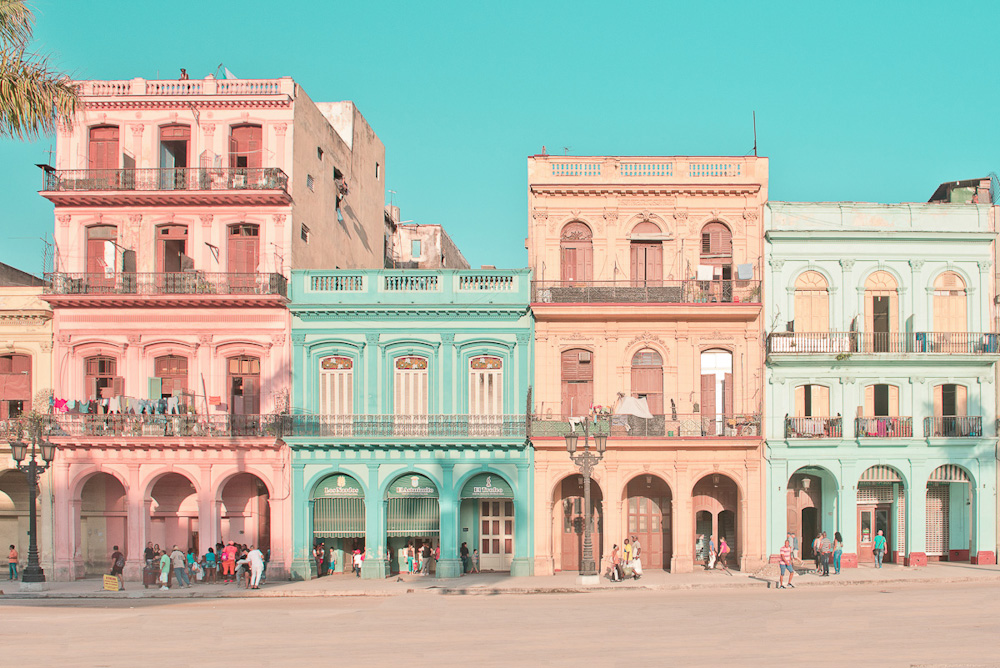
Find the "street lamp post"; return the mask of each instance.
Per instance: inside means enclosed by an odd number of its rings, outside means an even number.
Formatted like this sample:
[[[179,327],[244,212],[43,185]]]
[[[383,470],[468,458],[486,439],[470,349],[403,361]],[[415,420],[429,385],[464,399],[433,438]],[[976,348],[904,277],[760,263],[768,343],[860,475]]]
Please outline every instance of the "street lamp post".
[[[594,468],[602,459],[606,449],[607,436],[595,433],[593,437],[595,445],[595,451],[591,452],[589,443],[591,426],[596,427],[596,423],[591,422],[590,418],[586,418],[580,423],[583,430],[583,450],[577,453],[578,437],[574,430],[565,436],[567,450],[573,463],[580,469],[583,478],[584,488],[584,528],[583,551],[580,569],[580,576],[579,580],[581,584],[599,584],[599,576],[593,554],[592,536],[591,485],[591,479]]]
[[[23,441],[11,441],[10,445],[12,456],[16,463],[17,469],[25,473],[29,489],[29,546],[27,567],[23,570],[21,589],[34,590],[43,589],[46,578],[39,562],[37,539],[37,525],[36,510],[39,477],[49,466],[54,458],[55,446],[41,438],[41,421],[28,417],[28,427],[30,434],[30,455],[26,464],[22,462],[28,454],[28,444]],[[37,457],[39,453],[43,461],[39,462]]]

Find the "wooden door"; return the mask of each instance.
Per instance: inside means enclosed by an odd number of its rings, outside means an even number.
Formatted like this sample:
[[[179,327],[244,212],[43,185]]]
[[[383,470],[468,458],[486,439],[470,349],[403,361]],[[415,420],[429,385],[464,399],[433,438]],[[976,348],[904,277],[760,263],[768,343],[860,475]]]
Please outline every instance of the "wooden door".
[[[255,357],[242,356],[229,359],[230,415],[257,415],[260,411],[260,360]]]
[[[578,349],[572,349],[563,352],[561,358],[562,403],[562,416],[579,416],[587,414],[593,402],[593,370],[592,353],[586,350]]]
[[[654,415],[662,415],[664,410],[663,391],[663,375],[662,358],[656,351],[645,349],[638,352],[633,356],[631,374],[632,395],[641,398],[646,398],[650,413]]]
[[[118,254],[116,243],[117,230],[114,226],[104,225],[98,225],[87,228],[86,266],[88,289],[106,293],[114,289]]]
[[[118,170],[120,157],[119,144],[119,127],[92,127],[89,132],[88,163],[89,169],[93,171],[102,170]],[[97,180],[106,187],[116,181],[114,172],[104,171],[91,174],[89,178]]]
[[[509,571],[514,551],[514,521],[513,502],[509,500],[482,500],[480,504],[480,518],[481,522],[480,541],[480,562],[481,570],[500,571]]]
[[[662,244],[658,242],[631,242],[631,275],[635,286],[648,286],[659,285],[663,276],[663,257]]]
[[[561,550],[560,569],[568,571],[579,570],[582,562],[585,516],[583,502],[582,476],[576,475],[565,479],[562,484],[562,501],[561,514]],[[601,493],[597,485],[592,482],[591,493],[591,523],[593,556],[599,570],[601,569],[602,541]]]
[[[669,490],[661,480],[652,476],[648,484],[643,475],[628,484],[627,515],[628,537],[636,536],[640,542],[641,550],[640,556],[644,568],[665,569],[669,567],[672,554],[671,535],[671,503]]]
[[[701,377],[701,402],[702,434],[708,436],[713,436],[717,434],[716,424],[716,378],[715,374],[703,374]]]
[[[232,128],[230,138],[230,168],[235,169],[240,168],[251,169],[260,168],[262,164],[262,128],[258,125],[239,125]]]
[[[235,293],[253,293],[256,289],[256,276],[259,260],[259,229],[258,225],[240,224],[229,227],[229,232],[227,254],[227,262],[230,286]]]

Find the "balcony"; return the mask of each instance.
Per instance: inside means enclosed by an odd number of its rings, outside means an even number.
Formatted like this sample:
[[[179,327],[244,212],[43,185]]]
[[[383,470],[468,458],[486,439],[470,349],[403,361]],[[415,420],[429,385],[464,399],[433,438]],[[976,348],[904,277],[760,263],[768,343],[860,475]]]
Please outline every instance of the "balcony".
[[[638,304],[645,303],[668,304],[729,305],[747,304],[759,306],[761,299],[760,280],[663,280],[659,281],[534,281],[532,285],[532,302],[540,304],[562,304],[595,303]]]
[[[136,306],[147,307],[161,305],[184,306],[259,306],[284,305],[287,300],[287,279],[279,273],[245,274],[195,272],[173,273],[54,273],[45,275],[48,283],[44,289],[45,299],[55,306]]]
[[[561,156],[537,155],[529,159],[529,185],[534,192],[564,191],[567,186],[581,185],[628,186],[630,194],[638,188],[659,186],[660,191],[664,185],[678,185],[685,184],[727,194],[756,194],[767,180],[768,167],[766,158],[725,156],[712,157],[708,156]]]
[[[294,415],[282,416],[287,422],[286,434],[295,437],[314,437],[335,439],[346,438],[415,438],[480,438],[525,439],[525,415],[479,415],[457,414],[422,415],[358,414],[354,415]]]
[[[924,418],[924,437],[929,438],[981,438],[983,434],[981,416],[939,416]]]
[[[785,439],[796,438],[841,438],[843,418],[838,416],[836,417],[785,417]]]
[[[649,419],[628,415],[599,416],[593,429],[593,433],[607,435],[614,438],[759,438],[761,434],[761,414],[736,414],[712,416],[704,416],[700,414],[671,414],[667,415],[654,415]],[[582,434],[580,423],[581,418],[566,416],[546,416],[533,416],[531,424],[531,434],[532,438],[563,437],[570,433]]]
[[[221,168],[160,168],[49,170],[44,172],[41,194],[57,205],[79,206],[208,205],[286,205],[292,203],[288,190],[288,177],[281,169],[272,167],[252,168]]]
[[[253,438],[277,438],[284,434],[286,415],[232,415],[224,414],[202,415],[162,415],[142,414],[66,415],[45,416],[45,431],[47,438],[59,439],[68,438],[181,438],[185,437],[224,438],[242,437]],[[15,436],[18,432],[18,420],[0,422],[0,439]]]
[[[890,417],[881,416],[855,418],[855,438],[909,438],[913,437],[912,417],[894,416]]]
[[[946,354],[969,355],[1000,355],[1000,335],[993,333],[961,332],[894,332],[890,333],[856,332],[779,332],[769,334],[767,340],[767,354],[829,354],[841,356],[857,353],[864,354]]]

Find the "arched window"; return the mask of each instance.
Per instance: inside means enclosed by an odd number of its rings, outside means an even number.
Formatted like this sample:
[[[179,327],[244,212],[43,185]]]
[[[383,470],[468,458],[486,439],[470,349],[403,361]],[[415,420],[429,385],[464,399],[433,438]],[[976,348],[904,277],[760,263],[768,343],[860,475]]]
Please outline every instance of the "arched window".
[[[863,348],[863,352],[900,352],[899,340],[891,334],[898,332],[898,305],[897,284],[892,275],[885,271],[875,271],[867,278],[865,286],[865,328],[866,334]]]
[[[405,416],[426,416],[428,412],[428,387],[429,383],[428,366],[428,358],[419,356],[404,356],[395,358],[394,367],[394,394],[395,398],[394,409],[396,415]]]
[[[592,232],[588,226],[580,222],[572,222],[563,227],[560,243],[560,256],[561,280],[565,282],[588,282],[593,280],[593,255]]]
[[[469,365],[469,413],[474,416],[493,415],[503,415],[503,363],[500,358],[492,356],[478,356],[471,359]]]
[[[115,126],[99,126],[90,128],[89,133],[88,158],[88,166],[90,170],[118,170],[120,162],[119,139],[119,128]],[[112,177],[112,174],[93,174],[89,178],[103,181]]]
[[[241,355],[228,359],[228,377],[230,392],[230,415],[256,415],[260,413],[260,398],[261,390],[260,367],[260,358],[251,356]]]
[[[230,131],[229,150],[230,168],[235,169],[253,169],[262,167],[262,129],[260,125],[245,124],[233,126]]]
[[[117,376],[117,362],[114,357],[102,355],[85,358],[85,388],[88,399],[92,400],[120,396],[123,392],[124,379]]]
[[[663,364],[661,355],[655,350],[647,348],[636,352],[632,359],[631,366],[631,379],[632,395],[638,398],[645,398],[651,415],[664,415],[663,385]]]
[[[864,416],[895,417],[899,416],[899,386],[884,384],[873,384],[865,387],[865,401]]]
[[[706,435],[723,435],[724,417],[735,413],[732,353],[727,350],[707,350],[701,353],[701,400],[702,432]]]
[[[168,355],[159,357],[154,360],[154,376],[160,380],[160,397],[178,397],[188,392],[188,358],[176,355]],[[150,395],[150,399],[159,398]]]
[[[795,330],[799,332],[829,332],[829,297],[827,280],[821,274],[815,271],[806,271],[800,275],[796,281],[795,288],[794,316]]]
[[[642,286],[659,284],[663,277],[663,249],[662,242],[658,240],[646,239],[641,238],[658,235],[662,232],[657,225],[649,221],[644,221],[635,226],[632,231],[632,238],[630,244],[631,274],[633,285]]]
[[[593,352],[583,349],[571,349],[564,351],[561,355],[562,414],[569,417],[582,416],[588,413],[593,402]]]
[[[956,272],[948,271],[939,275],[935,280],[933,301],[934,315],[933,331],[944,333],[967,332],[966,291],[966,286],[962,278]]]
[[[730,279],[733,253],[732,244],[732,232],[725,224],[716,221],[707,224],[702,228],[699,264],[713,267],[713,279]]]
[[[795,389],[796,417],[830,417],[830,388],[826,386],[811,384],[797,386]]]
[[[350,357],[332,356],[320,360],[319,383],[319,415],[344,416],[353,415],[353,361]]]

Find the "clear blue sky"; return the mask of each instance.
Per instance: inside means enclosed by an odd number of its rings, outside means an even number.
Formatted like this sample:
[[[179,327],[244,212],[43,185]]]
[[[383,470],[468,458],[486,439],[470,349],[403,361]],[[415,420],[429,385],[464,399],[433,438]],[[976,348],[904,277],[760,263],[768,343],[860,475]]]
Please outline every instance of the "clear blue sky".
[[[550,153],[673,155],[743,155],[752,148],[751,110],[756,110],[760,155],[770,156],[770,195],[777,200],[925,201],[941,181],[984,176],[998,166],[996,8],[989,3],[963,7],[927,2],[599,2],[400,2],[288,1],[58,2],[35,0],[37,46],[78,79],[176,78],[180,66],[200,78],[222,63],[241,78],[293,76],[315,101],[353,99],[387,146],[387,182],[405,219],[445,225],[472,264],[526,265],[526,158],[546,145]],[[32,272],[42,271],[42,237],[53,229],[53,206],[36,194],[42,177],[33,164],[44,161],[53,136],[29,145],[0,139],[1,236],[0,260]]]

